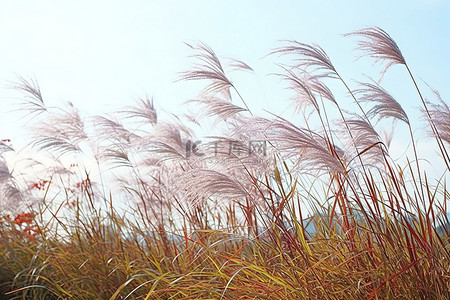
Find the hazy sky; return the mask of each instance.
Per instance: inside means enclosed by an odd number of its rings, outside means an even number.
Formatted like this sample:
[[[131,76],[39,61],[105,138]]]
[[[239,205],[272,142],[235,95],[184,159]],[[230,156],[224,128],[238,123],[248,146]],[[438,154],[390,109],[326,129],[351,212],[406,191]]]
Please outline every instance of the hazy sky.
[[[279,40],[287,39],[320,44],[328,53],[338,70],[349,79],[360,73],[376,76],[368,59],[355,60],[354,40],[342,37],[343,33],[374,25],[383,28],[396,40],[413,72],[441,92],[444,99],[450,99],[450,1],[439,0],[385,1],[159,1],[44,1],[0,1],[0,139],[11,138],[16,134],[11,128],[18,128],[16,115],[10,113],[11,91],[4,87],[19,76],[32,77],[39,82],[46,102],[50,105],[59,105],[69,100],[82,111],[92,114],[110,111],[133,103],[138,98],[147,95],[153,96],[159,110],[178,112],[183,101],[195,95],[198,90],[191,89],[184,83],[173,83],[179,72],[187,69],[190,61],[186,58],[191,53],[184,43],[201,41],[212,47],[219,56],[243,60],[255,69],[257,75],[246,75],[244,91],[250,87],[254,93],[247,98],[250,106],[263,106],[269,110],[279,111],[281,104],[277,96],[283,85],[265,75],[275,70],[276,57],[263,57],[272,49],[280,45]],[[417,108],[420,103],[403,69],[394,67],[386,76],[386,85],[402,105]]]

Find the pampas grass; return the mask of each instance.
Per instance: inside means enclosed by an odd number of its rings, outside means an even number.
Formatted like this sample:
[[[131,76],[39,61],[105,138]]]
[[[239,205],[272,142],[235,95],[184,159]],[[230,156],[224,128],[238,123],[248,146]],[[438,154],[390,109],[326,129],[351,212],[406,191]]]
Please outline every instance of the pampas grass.
[[[450,236],[448,214],[448,131],[449,109],[445,101],[438,96],[438,102],[426,102],[396,42],[384,31],[376,27],[356,31],[348,35],[360,39],[359,50],[385,65],[383,74],[394,64],[405,65],[418,93],[425,119],[436,142],[439,158],[447,169],[436,176],[426,171],[413,132],[427,125],[412,124],[411,117],[379,82],[360,82],[358,89],[352,89],[336,70],[323,48],[288,40],[264,59],[283,56],[291,61],[279,67],[278,77],[286,82],[294,100],[296,116],[292,120],[271,114],[265,117],[254,115],[219,57],[207,44],[188,45],[193,52],[193,69],[180,73],[180,80],[205,82],[205,88],[196,99],[187,99],[186,105],[196,109],[196,125],[162,117],[149,97],[112,115],[86,116],[70,104],[64,108],[46,107],[37,81],[21,79],[15,87],[22,95],[21,111],[30,116],[34,137],[22,154],[31,153],[24,170],[13,167],[10,158],[15,152],[7,140],[0,141],[0,198],[2,209],[0,216],[0,296],[9,299],[227,299],[235,298],[294,299],[444,299],[450,298]],[[386,120],[408,125],[413,154],[397,161],[390,156],[389,141],[383,141],[378,127]],[[357,108],[353,111],[341,109],[342,98],[335,95],[330,80],[343,84]],[[229,59],[231,71],[254,71],[242,61]],[[209,137],[197,136],[196,126],[213,123]],[[14,201],[28,204],[13,207]]]

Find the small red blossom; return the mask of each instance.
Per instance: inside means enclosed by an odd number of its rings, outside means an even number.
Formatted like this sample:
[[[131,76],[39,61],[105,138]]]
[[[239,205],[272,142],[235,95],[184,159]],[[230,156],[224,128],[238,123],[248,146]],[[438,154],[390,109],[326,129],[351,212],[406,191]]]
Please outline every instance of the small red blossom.
[[[50,181],[44,180],[40,180],[40,181],[29,186],[29,189],[46,190],[45,189],[46,184]]]
[[[33,213],[22,213],[18,215],[14,218],[14,223],[18,225],[21,229],[19,232],[21,235],[27,237],[29,241],[34,242],[35,242],[37,237],[40,233],[40,229],[39,228],[36,224],[32,224],[35,216]]]
[[[15,219],[14,220],[15,223],[20,226],[21,225],[24,223],[25,223],[28,225],[30,225],[32,222],[34,218],[34,214],[30,213],[23,213],[18,215],[17,215]]]

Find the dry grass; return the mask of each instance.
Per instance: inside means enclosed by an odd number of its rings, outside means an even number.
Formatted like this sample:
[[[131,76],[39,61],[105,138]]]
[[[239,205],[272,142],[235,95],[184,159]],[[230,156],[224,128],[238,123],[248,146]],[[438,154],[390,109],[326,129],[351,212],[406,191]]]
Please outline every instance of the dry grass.
[[[20,171],[10,166],[5,155],[13,150],[8,139],[0,142],[0,183],[3,211],[0,217],[0,296],[7,299],[312,299],[450,299],[450,232],[447,206],[449,194],[445,180],[449,170],[448,141],[448,106],[439,96],[437,104],[426,102],[397,44],[380,28],[368,28],[349,34],[363,38],[359,48],[385,65],[384,74],[392,64],[404,65],[418,93],[418,98],[446,170],[440,180],[431,179],[421,164],[409,117],[397,101],[381,86],[373,82],[362,82],[359,89],[352,90],[336,69],[322,48],[293,41],[271,53],[293,60],[279,69],[292,92],[296,111],[308,120],[305,124],[294,123],[279,116],[268,118],[253,115],[217,55],[207,45],[192,46],[196,63],[193,70],[182,73],[181,80],[206,80],[206,87],[198,98],[187,102],[200,106],[198,123],[211,121],[224,132],[199,142],[188,122],[159,120],[151,99],[140,100],[136,107],[127,107],[115,117],[96,116],[88,119],[69,104],[66,109],[46,107],[37,82],[21,79],[16,88],[24,92],[26,113],[33,117],[35,133],[29,149],[38,153]],[[414,157],[405,157],[403,167],[389,156],[389,142],[381,138],[373,120],[398,120],[408,126]],[[330,80],[341,83],[356,104],[357,112],[345,111],[326,83]],[[231,71],[253,69],[234,59],[230,65]],[[236,97],[245,107],[231,101]]]

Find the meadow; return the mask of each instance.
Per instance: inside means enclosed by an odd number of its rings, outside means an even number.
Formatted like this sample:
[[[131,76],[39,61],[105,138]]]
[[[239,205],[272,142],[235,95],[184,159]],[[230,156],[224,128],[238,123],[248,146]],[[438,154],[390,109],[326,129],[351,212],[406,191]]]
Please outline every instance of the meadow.
[[[450,252],[449,192],[445,183],[450,170],[450,109],[437,91],[417,80],[396,42],[382,29],[373,26],[345,35],[349,42],[356,42],[361,59],[374,60],[381,68],[381,78],[393,67],[401,68],[411,84],[400,88],[416,90],[415,106],[420,106],[421,119],[412,121],[400,104],[383,86],[384,82],[365,78],[359,82],[343,78],[321,46],[285,40],[264,59],[279,60],[278,73],[270,75],[287,87],[295,117],[291,120],[269,112],[263,116],[256,115],[229,75],[235,72],[254,72],[250,66],[239,60],[221,60],[207,44],[187,45],[192,51],[192,68],[179,74],[179,81],[195,81],[204,85],[200,95],[186,103],[195,113],[161,120],[151,98],[144,98],[112,115],[86,117],[70,103],[63,107],[47,107],[37,80],[21,78],[12,87],[20,93],[19,110],[29,122],[32,133],[27,149],[13,160],[16,151],[8,136],[0,142],[0,299],[407,299],[450,299]],[[415,135],[419,129],[426,132],[441,174],[430,174],[427,161]],[[408,141],[402,159],[391,157],[390,150],[398,136],[385,128],[402,128]],[[344,90],[345,97],[335,96],[334,89]],[[207,134],[198,136],[199,127]]]

